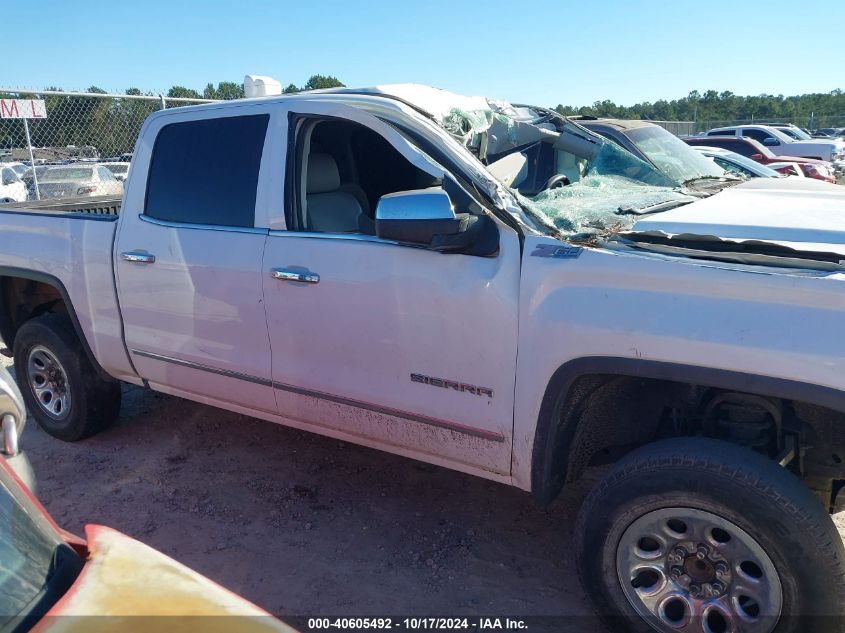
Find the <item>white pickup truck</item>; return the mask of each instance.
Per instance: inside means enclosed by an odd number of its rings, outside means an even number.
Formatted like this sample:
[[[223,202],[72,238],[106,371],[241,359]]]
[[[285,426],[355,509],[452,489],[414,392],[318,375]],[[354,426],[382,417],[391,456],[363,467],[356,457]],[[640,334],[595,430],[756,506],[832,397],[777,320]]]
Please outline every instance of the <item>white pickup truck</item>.
[[[141,129],[123,199],[8,205],[0,211],[0,334],[14,355],[17,377],[32,415],[46,431],[63,440],[78,440],[105,428],[119,412],[121,381],[474,474],[530,491],[544,505],[593,466],[607,472],[583,505],[577,527],[578,569],[598,612],[619,630],[799,631],[838,630],[845,587],[845,551],[829,515],[845,502],[845,268],[845,197],[838,186],[801,179],[736,180],[705,160],[679,185],[619,147],[548,110],[401,85],[362,90],[345,89],[169,109],[152,114]]]
[[[751,124],[738,126],[715,128],[708,131],[705,136],[733,136],[751,138],[761,143],[779,156],[796,156],[822,160],[831,162],[837,172],[842,173],[845,169],[845,143],[841,139],[797,138],[791,135],[805,134],[801,131],[795,132],[788,128],[790,133],[784,130],[785,126],[771,126],[762,124],[758,125]]]

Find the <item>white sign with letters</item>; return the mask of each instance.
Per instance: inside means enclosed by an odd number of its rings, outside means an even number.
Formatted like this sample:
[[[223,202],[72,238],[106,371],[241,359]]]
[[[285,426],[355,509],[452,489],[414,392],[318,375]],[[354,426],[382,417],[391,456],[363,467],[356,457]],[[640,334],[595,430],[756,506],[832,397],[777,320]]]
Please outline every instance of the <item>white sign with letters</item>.
[[[34,99],[0,99],[0,119],[31,119],[46,118],[47,116],[45,101]]]

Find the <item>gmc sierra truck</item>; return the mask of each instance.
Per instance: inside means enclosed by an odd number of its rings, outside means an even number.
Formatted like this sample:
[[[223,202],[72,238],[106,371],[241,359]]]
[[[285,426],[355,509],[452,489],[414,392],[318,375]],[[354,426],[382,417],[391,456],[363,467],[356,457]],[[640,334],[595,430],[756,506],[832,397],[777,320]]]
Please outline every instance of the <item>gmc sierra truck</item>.
[[[838,186],[801,179],[738,180],[707,161],[692,164],[680,185],[623,149],[552,111],[406,84],[358,90],[342,89],[161,110],[148,117],[140,133],[123,199],[25,203],[0,210],[0,333],[13,358],[26,403],[40,426],[57,438],[74,442],[107,428],[119,412],[122,381],[473,474],[524,489],[545,505],[589,469],[604,476],[583,504],[576,529],[579,574],[600,615],[618,630],[757,631],[837,630],[842,622],[845,550],[829,515],[845,505],[845,244],[845,196]]]

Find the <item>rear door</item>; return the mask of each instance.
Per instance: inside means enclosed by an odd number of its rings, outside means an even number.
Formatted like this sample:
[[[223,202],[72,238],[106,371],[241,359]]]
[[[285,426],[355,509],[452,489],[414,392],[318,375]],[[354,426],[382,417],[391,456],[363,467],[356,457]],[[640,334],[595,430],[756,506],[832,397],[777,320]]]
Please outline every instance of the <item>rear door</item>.
[[[121,221],[115,247],[115,267],[127,347],[138,373],[156,388],[216,404],[237,404],[274,413],[276,406],[271,386],[270,353],[262,291],[261,265],[268,229],[256,222],[256,208],[262,206],[266,194],[259,177],[264,162],[265,140],[271,116],[269,104],[169,113],[152,119],[143,130],[121,213]]]

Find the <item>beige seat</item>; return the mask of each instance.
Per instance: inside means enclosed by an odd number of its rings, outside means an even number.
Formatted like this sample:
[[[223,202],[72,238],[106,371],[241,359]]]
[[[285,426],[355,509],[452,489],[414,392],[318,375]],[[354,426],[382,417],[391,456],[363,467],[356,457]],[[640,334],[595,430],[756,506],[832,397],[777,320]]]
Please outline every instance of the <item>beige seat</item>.
[[[337,164],[331,155],[323,153],[311,153],[308,158],[306,181],[306,230],[318,232],[359,232],[366,219],[360,204],[354,195],[342,189]]]

